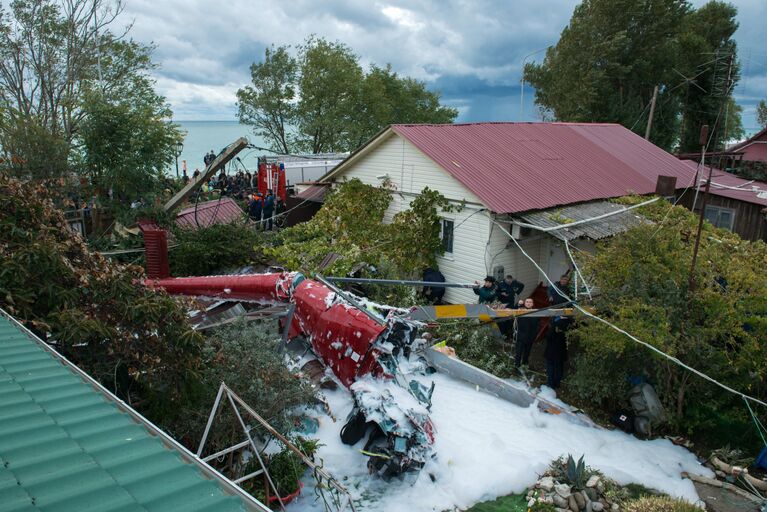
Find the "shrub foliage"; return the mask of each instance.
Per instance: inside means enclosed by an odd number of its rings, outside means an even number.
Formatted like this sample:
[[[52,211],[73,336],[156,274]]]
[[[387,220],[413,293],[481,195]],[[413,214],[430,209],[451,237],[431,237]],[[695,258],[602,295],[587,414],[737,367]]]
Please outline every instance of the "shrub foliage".
[[[43,337],[48,337],[68,358],[130,402],[140,399],[144,409],[178,401],[194,378],[201,354],[202,337],[190,328],[184,310],[166,293],[146,289],[141,283],[143,272],[140,267],[119,265],[91,252],[81,238],[70,231],[63,216],[48,199],[45,188],[0,176],[0,187],[4,192],[0,197],[0,306],[24,322]]]
[[[688,280],[698,219],[688,211],[662,202],[644,208],[643,214],[656,222],[638,227],[600,246],[595,257],[584,263],[586,273],[593,275],[593,285],[601,292],[595,298],[597,314],[652,345],[733,388],[763,399],[767,396],[767,346],[763,341],[767,333],[767,285],[762,275],[767,261],[767,244],[744,241],[730,232],[704,225],[693,287],[688,289]],[[699,440],[738,439],[747,446],[756,449],[756,434],[742,399],[694,375],[680,366],[655,354],[602,323],[586,320],[571,332],[571,339],[578,340],[580,349],[575,364],[575,373],[567,384],[584,400],[614,409],[622,406],[624,394],[615,391],[626,388],[628,376],[642,376],[653,383],[666,407],[672,429],[678,433],[694,436]]]

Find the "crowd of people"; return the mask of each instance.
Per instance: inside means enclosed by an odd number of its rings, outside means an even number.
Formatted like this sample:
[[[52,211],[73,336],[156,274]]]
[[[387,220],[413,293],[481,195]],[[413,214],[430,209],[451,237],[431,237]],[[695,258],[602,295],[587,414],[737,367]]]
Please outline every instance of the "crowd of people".
[[[549,318],[546,328],[544,358],[546,366],[547,385],[553,389],[558,389],[564,375],[565,364],[568,358],[566,338],[567,331],[572,321],[571,317],[562,315],[543,317],[528,315],[523,312],[506,320],[500,320],[498,324],[501,331],[514,345],[514,366],[523,373],[528,366],[530,354],[534,343],[541,333],[544,319]],[[477,280],[472,290],[477,295],[479,304],[501,304],[504,308],[529,310],[542,309],[560,309],[570,304],[570,283],[569,274],[564,274],[553,286],[549,286],[547,292],[547,304],[539,304],[537,309],[533,297],[519,298],[526,286],[509,274],[499,284],[493,276],[487,276],[481,285]]]

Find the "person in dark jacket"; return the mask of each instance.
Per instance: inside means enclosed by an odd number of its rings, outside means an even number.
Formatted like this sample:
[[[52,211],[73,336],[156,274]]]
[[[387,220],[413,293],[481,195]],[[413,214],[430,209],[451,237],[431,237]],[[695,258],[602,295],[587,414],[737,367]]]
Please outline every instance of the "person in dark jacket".
[[[272,230],[273,226],[273,217],[275,205],[275,198],[272,189],[268,189],[267,194],[264,201],[263,210],[263,219],[265,230]]]
[[[504,280],[504,281],[499,284],[497,297],[499,301],[503,302],[507,308],[515,308],[517,303],[515,298],[520,295],[524,288],[524,284],[514,279],[512,275],[507,275]]]
[[[475,281],[475,286],[472,288],[474,293],[479,296],[478,303],[491,303],[495,301],[496,297],[496,287],[495,278],[492,276],[486,276],[483,284],[481,287],[478,281]]]
[[[565,274],[560,277],[559,281],[552,286],[548,287],[548,294],[550,305],[556,305],[563,304],[569,302],[568,296],[570,295],[569,285],[570,279],[568,274]]]
[[[436,287],[424,286],[423,293],[429,301],[431,303],[437,305],[441,304],[446,291],[445,287]],[[438,269],[428,268],[424,271],[423,278],[424,282],[445,283],[445,277]]]
[[[568,357],[567,352],[566,333],[569,326],[570,320],[564,317],[552,317],[552,320],[547,337],[547,342],[544,355],[546,361],[547,381],[547,385],[553,389],[558,389],[564,374],[564,366]]]
[[[516,319],[516,335],[515,358],[515,367],[518,368],[522,365],[527,366],[531,349],[538,331],[540,318],[527,315],[522,315]],[[526,298],[523,304],[522,310],[530,310],[534,309],[534,302],[532,298]]]
[[[252,196],[250,201],[248,205],[248,211],[249,217],[252,221],[256,222],[256,229],[260,229],[260,225],[263,206],[262,198],[260,193]]]

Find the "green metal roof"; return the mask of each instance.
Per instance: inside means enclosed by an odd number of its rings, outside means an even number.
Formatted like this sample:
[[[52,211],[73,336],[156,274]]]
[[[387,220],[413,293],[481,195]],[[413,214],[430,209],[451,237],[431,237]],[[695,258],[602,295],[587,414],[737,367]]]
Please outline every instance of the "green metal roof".
[[[244,511],[268,509],[197,458],[37,338],[0,310],[0,512],[21,511],[63,512],[110,511]]]

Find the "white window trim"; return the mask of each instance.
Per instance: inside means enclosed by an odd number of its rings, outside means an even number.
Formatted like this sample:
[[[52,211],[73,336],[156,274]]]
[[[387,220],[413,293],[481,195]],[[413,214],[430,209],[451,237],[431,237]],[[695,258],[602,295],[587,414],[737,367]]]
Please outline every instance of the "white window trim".
[[[452,235],[453,251],[445,251],[442,255],[438,256],[448,260],[453,261],[453,257],[455,249],[455,224],[456,226],[455,218],[445,217],[440,217],[440,243],[443,239],[443,229],[444,225],[443,221],[449,221],[453,223],[453,231]]]

